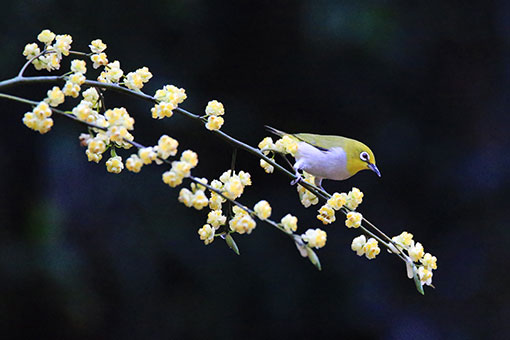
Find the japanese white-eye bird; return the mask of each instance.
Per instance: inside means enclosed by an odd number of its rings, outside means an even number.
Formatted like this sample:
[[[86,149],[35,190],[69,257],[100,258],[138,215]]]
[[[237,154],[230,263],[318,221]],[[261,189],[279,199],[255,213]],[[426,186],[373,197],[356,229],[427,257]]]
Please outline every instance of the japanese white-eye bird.
[[[321,183],[323,179],[342,180],[349,178],[362,170],[371,170],[381,177],[380,172],[376,165],[374,154],[368,146],[356,140],[340,136],[303,133],[289,134],[267,126],[266,127],[269,131],[281,137],[288,136],[294,139],[297,143],[297,151],[294,156],[296,161],[293,167],[298,178],[290,183],[295,185],[301,177],[298,171],[303,170],[315,177],[315,185],[322,188]]]

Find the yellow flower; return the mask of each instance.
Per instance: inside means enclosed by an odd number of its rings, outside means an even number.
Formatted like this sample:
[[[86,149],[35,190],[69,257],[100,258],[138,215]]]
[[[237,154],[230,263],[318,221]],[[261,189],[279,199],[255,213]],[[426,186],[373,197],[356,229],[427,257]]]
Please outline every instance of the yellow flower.
[[[120,156],[115,156],[108,159],[108,161],[106,163],[107,170],[108,172],[117,174],[121,172],[124,167],[124,165]]]
[[[363,247],[363,252],[364,250],[365,256],[369,259],[373,259],[380,253],[380,249],[378,246],[378,241],[373,238],[369,238]]]
[[[193,192],[197,192],[195,191],[200,190],[204,191],[206,190],[206,186],[205,186],[208,182],[207,178],[196,178],[197,182],[198,183],[191,183],[191,185],[190,185]]]
[[[162,135],[159,140],[158,142],[157,153],[159,157],[163,159],[167,159],[170,156],[175,156],[177,152],[178,145],[178,141],[172,138],[167,135]]]
[[[431,270],[424,267],[425,266],[420,266],[418,269],[418,275],[422,284],[425,284],[430,286],[432,283],[432,278],[433,274]]]
[[[126,164],[126,168],[130,171],[136,173],[140,172],[143,165],[143,162],[137,154],[133,154],[127,159]]]
[[[86,78],[82,73],[74,73],[69,76],[69,80],[68,81],[74,84],[81,85],[85,82]]]
[[[426,268],[430,270],[435,269],[433,270],[437,269],[437,258],[429,253],[426,253],[420,261]]]
[[[345,205],[347,199],[347,195],[344,193],[339,193],[335,192],[331,197],[331,198],[328,199],[327,204],[334,209],[338,211],[339,210]]]
[[[301,235],[302,240],[306,242],[307,242],[309,247],[321,248],[325,246],[327,238],[327,236],[326,232],[322,230],[317,228],[318,229],[308,229],[305,234]]]
[[[173,85],[166,85],[161,89],[157,90],[154,97],[160,102],[168,102],[172,103],[176,106],[184,101],[187,97],[184,88],[178,88]]]
[[[205,245],[207,245],[213,242],[214,241],[215,229],[210,226],[209,224],[205,224],[203,227],[198,230],[198,234],[200,235],[200,239],[204,241]]]
[[[241,170],[238,175],[239,179],[240,179],[243,186],[248,186],[252,185],[251,176],[249,173]]]
[[[105,117],[108,121],[110,125],[113,125],[122,126],[129,130],[133,130],[134,126],[134,119],[128,114],[127,110],[123,107],[119,108],[116,108],[107,110],[104,114]]]
[[[103,43],[101,39],[96,39],[94,40],[93,40],[89,46],[89,47],[93,54],[94,53],[100,53],[104,51],[107,47],[108,46],[104,43]]]
[[[147,148],[143,148],[139,149],[138,154],[138,155],[144,164],[150,164],[157,158],[157,154],[154,150],[153,147],[145,147]]]
[[[49,118],[52,114],[52,112],[50,108],[46,102],[41,102],[34,108],[33,112],[36,116],[36,117],[40,119]]]
[[[178,201],[182,203],[187,207],[192,207],[193,205],[193,200],[194,196],[192,192],[188,189],[186,188],[182,188],[179,193]]]
[[[222,103],[216,100],[211,100],[213,101],[209,101],[205,111],[207,115],[216,116],[223,115],[224,113],[224,107]]]
[[[195,209],[200,210],[209,205],[209,202],[203,190],[197,190],[194,194],[192,202]]]
[[[77,98],[79,95],[81,89],[80,85],[67,81],[64,86],[63,90],[62,90],[65,96],[70,96],[74,98]]]
[[[226,202],[225,201],[225,199],[219,195],[213,192],[211,192],[211,197],[209,200],[209,207],[213,210],[221,210],[222,208],[222,203]]]
[[[207,223],[211,225],[216,229],[218,229],[222,224],[223,226],[226,222],[226,216],[222,215],[222,211],[220,210],[213,210],[208,213],[208,216]]]
[[[365,250],[364,247],[367,241],[365,236],[363,235],[357,236],[359,237],[354,238],[351,244],[351,249],[356,252],[358,256],[361,256],[365,254]]]
[[[142,79],[143,83],[147,83],[152,77],[153,76],[152,74],[147,67],[143,67],[136,70],[136,74]]]
[[[98,115],[96,111],[92,110],[90,106],[90,102],[85,101],[81,101],[77,106],[72,109],[72,114],[76,116],[79,120],[84,121],[91,123],[94,123]]]
[[[53,47],[59,54],[63,54],[64,56],[68,56],[71,48],[72,38],[70,35],[66,34],[62,35],[56,35],[55,40]]]
[[[198,155],[194,152],[190,150],[187,150],[182,153],[180,160],[189,164],[191,167],[192,168],[196,167],[198,163]]]
[[[84,74],[86,73],[86,63],[84,60],[74,59],[71,63],[71,71],[75,73],[79,73]]]
[[[108,63],[107,64],[102,72],[98,78],[98,81],[105,83],[118,83],[122,77],[124,73],[122,69],[120,67],[120,63],[119,61],[116,61]],[[98,64],[96,68],[100,66]],[[106,59],[106,54],[105,57]]]
[[[357,228],[361,225],[362,219],[362,214],[355,212],[349,212],[347,215],[347,220],[346,218],[345,225],[349,228]]]
[[[244,188],[241,181],[238,176],[233,176],[227,181],[226,182],[224,186],[224,190],[227,192],[223,193],[228,197],[232,199],[235,199],[242,195]]]
[[[83,99],[93,105],[95,105],[99,99],[99,95],[97,91],[94,87],[92,87],[82,92]]]
[[[108,62],[107,55],[103,52],[100,53],[92,54],[90,58],[93,63],[93,68],[96,69],[102,66],[108,65]]]
[[[413,244],[412,244],[408,250],[409,255],[414,262],[417,262],[423,257],[424,253],[424,249],[421,243],[417,242],[419,243]]]
[[[409,233],[404,231],[399,235],[392,238],[393,241],[405,247],[406,248],[410,246],[413,242],[413,234]]]
[[[92,139],[91,139],[88,145],[88,149],[91,153],[100,154],[104,153],[106,149],[106,145],[104,141],[101,137],[96,137]]]
[[[287,214],[281,219],[281,223],[287,233],[289,233],[289,234],[296,231],[297,229],[297,221],[298,221],[297,217]]]
[[[250,215],[246,213],[238,213],[234,215],[234,216],[229,222],[230,229],[240,234],[244,234],[245,233],[250,234],[256,226],[256,223]]]
[[[236,205],[234,206],[233,206],[232,210],[235,215],[249,215],[249,212],[240,207]]]
[[[163,173],[162,178],[164,183],[169,185],[171,187],[175,187],[181,184],[183,180],[183,175],[179,174],[172,170]]]
[[[52,112],[49,106],[46,102],[42,101],[30,112],[26,112],[22,120],[25,125],[31,129],[39,132],[42,134],[46,133],[50,130],[53,125],[53,121],[50,117]]]
[[[297,142],[289,136],[285,134],[281,139],[277,140],[275,144],[274,145],[276,151],[282,153],[286,154],[290,154],[294,157],[297,151]]]
[[[317,204],[319,202],[318,197],[311,192],[309,191],[305,188],[299,185],[297,185],[297,189],[302,205],[308,208],[309,206]],[[311,184],[314,184],[315,177],[312,175],[308,173],[304,172],[304,181]]]
[[[217,130],[219,130],[224,123],[224,119],[222,117],[218,116],[209,116],[207,121],[206,126],[207,129],[212,131]]]
[[[23,53],[27,60],[29,60],[36,56],[40,54],[41,51],[36,43],[32,43],[25,45],[25,47]]]
[[[120,145],[123,143],[124,139],[128,139],[129,136],[131,136],[132,137],[124,126],[112,126],[112,127],[108,129],[108,133],[112,142],[115,142]],[[129,139],[133,139],[131,138],[129,138]]]
[[[191,166],[189,163],[182,161],[176,161],[172,162],[172,171],[176,173],[179,177],[183,178],[185,177],[189,177],[191,168]]]
[[[318,210],[319,214],[317,217],[324,225],[333,223],[336,219],[335,214],[335,212],[332,207],[331,207],[327,204],[325,204]]]
[[[351,191],[348,193],[347,198],[346,207],[350,209],[351,210],[355,210],[362,202],[362,201],[364,194],[357,188],[353,187]]]
[[[56,35],[54,33],[47,29],[45,29],[38,35],[37,39],[41,42],[46,44],[50,44],[54,40]]]
[[[262,151],[271,150],[275,148],[275,146],[271,137],[266,137],[258,144],[258,148]],[[265,152],[266,155],[269,152]]]
[[[134,72],[129,72],[131,73],[128,73],[124,82],[126,86],[130,89],[135,90],[140,90],[143,86],[143,82],[142,77],[138,74]]]
[[[155,104],[155,106],[151,109],[152,117],[152,118],[157,119],[161,119],[166,117],[170,117],[173,115],[173,111],[176,107],[177,106],[173,103],[169,102],[160,102],[162,103]]]
[[[263,200],[261,200],[254,206],[254,210],[259,218],[262,220],[264,220],[270,217],[272,211],[271,207],[267,201]]]
[[[50,90],[49,89],[47,93],[47,97],[45,100],[49,105],[55,107],[64,102],[65,98],[64,94],[60,89],[59,87],[55,86]]]
[[[87,157],[89,162],[92,162],[99,163],[99,162],[102,158],[102,154],[97,154],[89,151],[91,150],[87,149],[86,152]]]
[[[267,173],[273,173],[274,169],[274,167],[269,163],[262,159],[260,159],[260,165],[264,170]]]

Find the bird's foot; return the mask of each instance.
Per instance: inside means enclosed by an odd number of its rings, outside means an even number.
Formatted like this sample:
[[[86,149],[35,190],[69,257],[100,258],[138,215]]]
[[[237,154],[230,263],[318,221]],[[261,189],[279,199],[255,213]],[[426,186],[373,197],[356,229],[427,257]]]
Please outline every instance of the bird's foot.
[[[296,172],[296,175],[297,177],[289,183],[292,185],[296,185],[302,178],[302,175],[300,173]]]

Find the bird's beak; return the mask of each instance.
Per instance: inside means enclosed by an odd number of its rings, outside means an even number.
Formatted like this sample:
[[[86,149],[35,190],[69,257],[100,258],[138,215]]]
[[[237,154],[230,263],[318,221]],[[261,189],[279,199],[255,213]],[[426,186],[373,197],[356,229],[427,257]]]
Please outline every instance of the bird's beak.
[[[381,176],[381,174],[379,170],[375,164],[371,163],[368,164],[369,169],[376,173],[380,178]]]

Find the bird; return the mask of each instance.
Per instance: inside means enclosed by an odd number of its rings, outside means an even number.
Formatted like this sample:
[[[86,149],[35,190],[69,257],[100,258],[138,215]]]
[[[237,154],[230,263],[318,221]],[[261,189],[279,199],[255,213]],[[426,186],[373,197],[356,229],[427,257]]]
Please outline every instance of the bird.
[[[297,142],[297,151],[294,156],[296,161],[293,167],[297,177],[290,183],[293,185],[300,181],[302,177],[299,171],[305,171],[315,177],[314,184],[318,187],[322,189],[322,180],[325,179],[342,181],[351,177],[360,171],[365,170],[371,170],[381,178],[381,173],[377,167],[374,154],[370,148],[363,143],[353,139],[345,137],[332,135],[325,135],[306,133],[296,133],[292,134],[281,131],[266,125],[266,129],[270,132],[280,137],[289,136]]]

